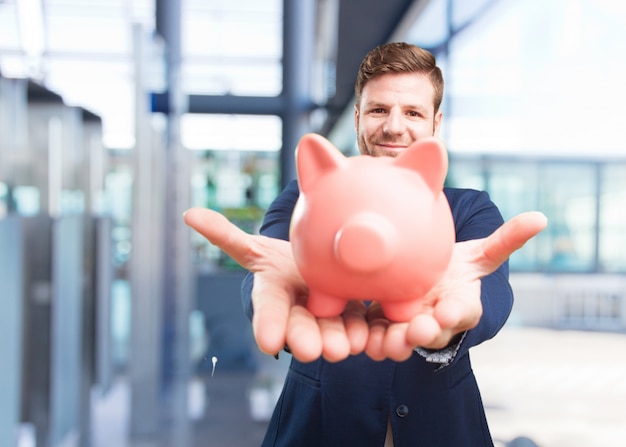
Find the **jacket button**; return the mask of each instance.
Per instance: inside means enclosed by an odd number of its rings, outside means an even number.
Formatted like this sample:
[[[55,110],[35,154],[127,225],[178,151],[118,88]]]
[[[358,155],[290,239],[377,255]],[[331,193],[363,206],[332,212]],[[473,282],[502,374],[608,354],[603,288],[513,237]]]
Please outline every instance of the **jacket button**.
[[[409,412],[409,407],[403,404],[396,408],[396,413],[399,417],[403,418],[407,416]]]

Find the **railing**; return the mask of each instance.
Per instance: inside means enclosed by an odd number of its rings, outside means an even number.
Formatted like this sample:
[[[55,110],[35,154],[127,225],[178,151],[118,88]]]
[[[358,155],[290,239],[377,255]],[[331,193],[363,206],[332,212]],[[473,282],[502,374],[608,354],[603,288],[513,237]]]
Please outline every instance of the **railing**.
[[[516,297],[511,321],[526,325],[579,330],[614,331],[626,332],[626,275],[571,275],[511,274],[511,283]]]

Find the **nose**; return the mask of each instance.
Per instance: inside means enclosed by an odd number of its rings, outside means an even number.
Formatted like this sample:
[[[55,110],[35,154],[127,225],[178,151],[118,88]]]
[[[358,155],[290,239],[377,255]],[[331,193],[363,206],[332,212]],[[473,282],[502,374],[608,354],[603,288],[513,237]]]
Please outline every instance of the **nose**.
[[[383,132],[390,135],[397,135],[402,134],[405,130],[405,124],[401,112],[392,108],[389,113],[383,127]]]

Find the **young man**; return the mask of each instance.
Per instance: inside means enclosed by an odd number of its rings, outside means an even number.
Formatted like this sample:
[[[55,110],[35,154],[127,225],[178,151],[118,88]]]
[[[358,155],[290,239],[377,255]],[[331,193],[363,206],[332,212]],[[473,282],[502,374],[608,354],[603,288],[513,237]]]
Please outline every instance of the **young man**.
[[[250,271],[242,286],[244,306],[251,319],[259,349],[274,355],[287,345],[293,355],[287,379],[264,440],[263,446],[373,446],[480,447],[493,445],[469,357],[470,348],[494,336],[505,323],[514,300],[508,281],[508,256],[545,227],[546,219],[539,213],[525,213],[504,224],[500,213],[485,192],[445,188],[454,219],[457,239],[448,272],[426,298],[422,312],[406,324],[387,321],[378,305],[352,301],[340,318],[314,318],[305,308],[307,289],[293,261],[288,239],[291,214],[299,193],[297,182],[291,182],[268,209],[259,237],[245,234],[216,213],[206,210],[190,210],[184,220]],[[443,115],[439,109],[443,93],[443,78],[432,54],[406,43],[391,43],[375,48],[363,59],[356,81],[355,123],[360,153],[375,156],[396,156],[417,139],[438,135]]]

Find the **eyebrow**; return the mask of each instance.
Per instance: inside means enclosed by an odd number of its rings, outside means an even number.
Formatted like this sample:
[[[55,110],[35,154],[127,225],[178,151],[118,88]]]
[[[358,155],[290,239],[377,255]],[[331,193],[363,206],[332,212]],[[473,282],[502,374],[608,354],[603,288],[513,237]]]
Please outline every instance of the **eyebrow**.
[[[428,115],[428,109],[425,107],[420,105],[410,104],[406,105],[406,104],[401,107],[404,109],[414,110],[419,112],[424,115]],[[387,108],[390,106],[383,102],[377,101],[365,102],[363,106],[367,109],[376,108]]]
[[[388,105],[382,102],[381,102],[375,101],[377,102],[367,102],[363,104],[365,107],[366,108],[373,108],[384,107],[382,108],[388,107]]]

